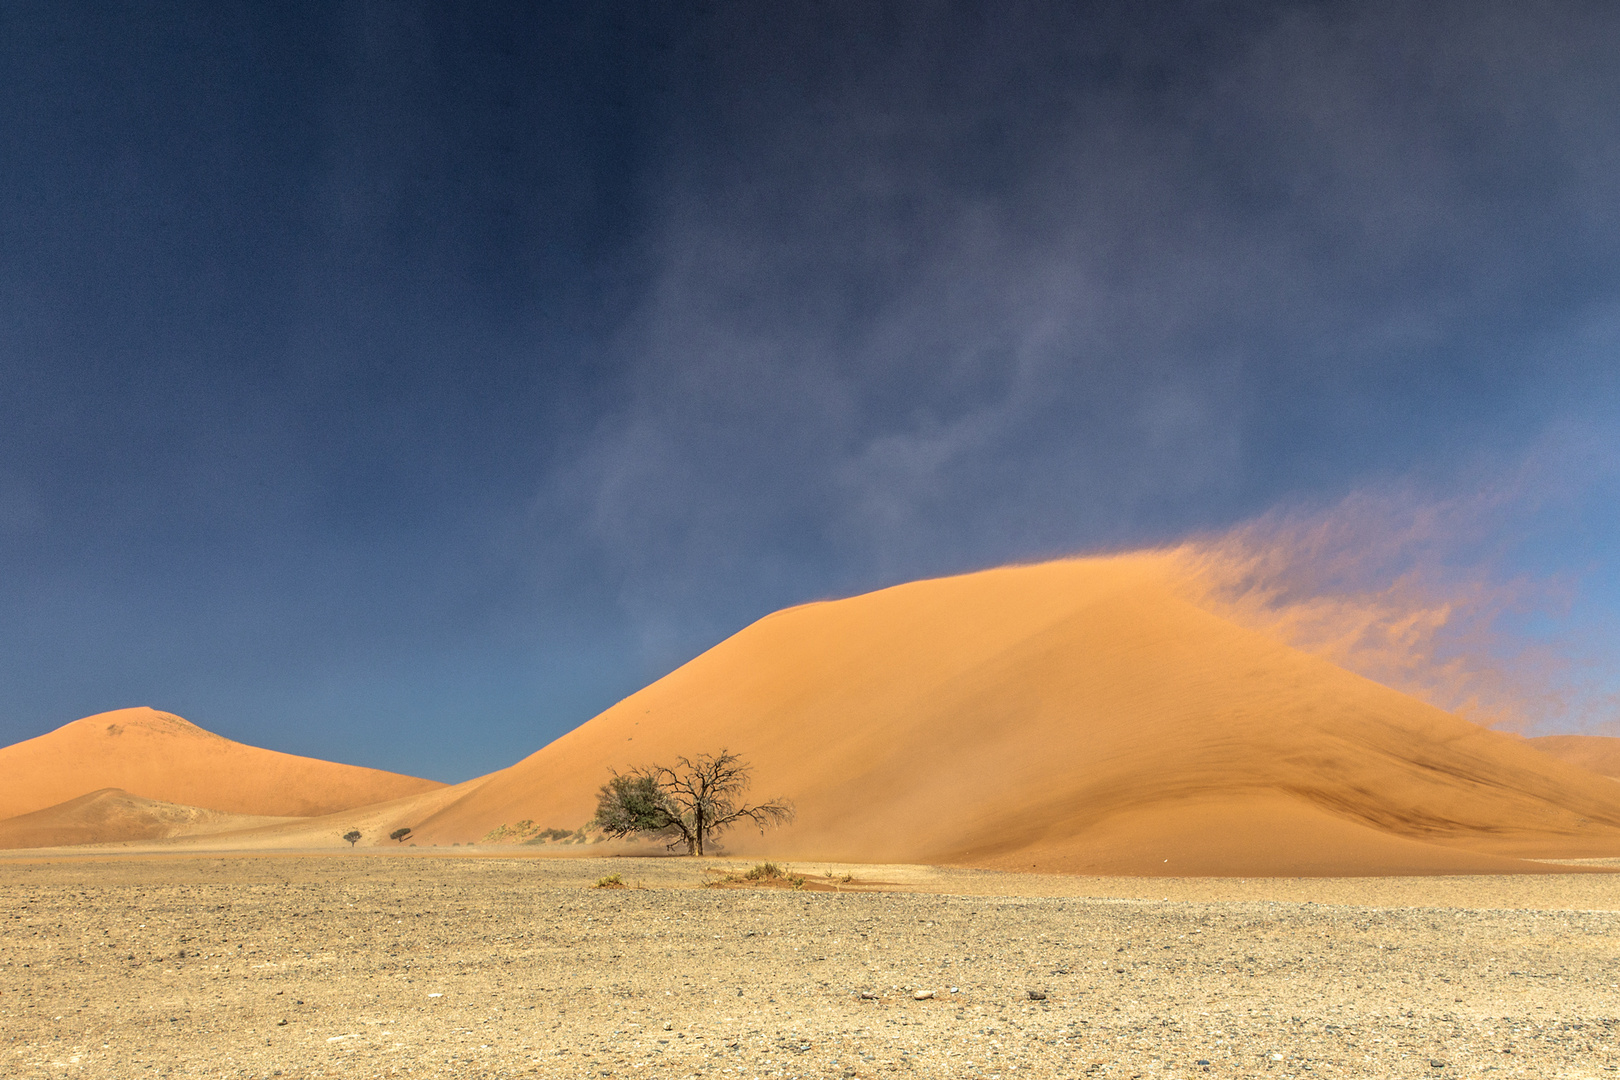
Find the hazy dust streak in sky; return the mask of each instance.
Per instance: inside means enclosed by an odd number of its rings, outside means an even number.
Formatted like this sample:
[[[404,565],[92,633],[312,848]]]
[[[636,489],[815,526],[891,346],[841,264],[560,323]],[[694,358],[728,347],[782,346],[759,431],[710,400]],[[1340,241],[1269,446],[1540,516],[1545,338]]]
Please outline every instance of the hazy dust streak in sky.
[[[1512,499],[1499,490],[1435,502],[1410,493],[1357,493],[1322,511],[1276,511],[1224,533],[1190,540],[1170,553],[1184,566],[1186,590],[1201,605],[1363,675],[1490,726],[1521,731],[1568,720],[1583,692],[1575,677],[1576,665],[1559,640],[1544,642],[1516,633],[1504,623],[1536,615],[1557,616],[1568,604],[1568,584],[1505,573],[1500,551],[1492,549],[1492,525],[1512,509]]]

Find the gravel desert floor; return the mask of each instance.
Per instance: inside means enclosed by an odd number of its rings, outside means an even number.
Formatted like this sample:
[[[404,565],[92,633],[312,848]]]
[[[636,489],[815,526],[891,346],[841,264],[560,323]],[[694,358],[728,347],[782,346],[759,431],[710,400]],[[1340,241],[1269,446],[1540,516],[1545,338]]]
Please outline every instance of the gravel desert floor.
[[[988,1077],[1602,1077],[1620,1068],[1620,878],[1606,873],[1503,878],[1229,879],[1058,878],[921,867],[795,865],[794,871],[838,891],[701,887],[718,872],[747,868],[721,860],[512,858],[395,853],[390,856],[7,858],[0,864],[0,1074],[9,1077]],[[613,873],[632,888],[592,888]]]

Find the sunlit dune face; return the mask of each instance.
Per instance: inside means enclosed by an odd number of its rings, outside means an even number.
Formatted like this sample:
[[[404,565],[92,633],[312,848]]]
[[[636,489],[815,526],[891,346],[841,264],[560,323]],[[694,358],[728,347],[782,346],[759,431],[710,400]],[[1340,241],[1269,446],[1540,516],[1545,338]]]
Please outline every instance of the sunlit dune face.
[[[40,810],[103,788],[117,788],[143,799],[228,813],[264,816],[305,816],[383,801],[441,787],[437,782],[291,755],[239,744],[194,726],[180,717],[147,708],[131,708],[88,717],[31,740],[0,749],[0,819]]]
[[[938,863],[1072,873],[1292,875],[1546,871],[1526,858],[1620,857],[1620,785],[1576,757],[1489,729],[1331,662],[1336,652],[1355,658],[1426,648],[1452,611],[1407,604],[1403,584],[1371,596],[1315,596],[1279,577],[1248,539],[1222,543],[1001,568],[788,609],[761,620],[510,768],[454,787],[246,748],[149,709],[93,717],[4,751],[36,778],[30,799],[94,774],[120,790],[52,807],[15,826],[75,836],[110,830],[215,845],[222,829],[247,848],[338,846],[351,830],[373,845],[405,826],[418,846],[503,842],[539,830],[576,830],[594,816],[597,788],[616,770],[730,748],[753,766],[754,795],[792,800],[797,820],[766,836],[737,829],[722,839],[730,852],[836,860]],[[298,821],[200,822],[186,818],[196,806],[215,812],[298,815]]]
[[[1179,550],[997,569],[791,609],[762,620],[417,824],[424,840],[473,839],[499,823],[523,819],[570,827],[591,817],[596,787],[611,769],[729,746],[755,763],[757,793],[786,795],[800,808],[797,824],[769,837],[733,833],[732,850],[850,859],[951,862],[1043,870],[1168,873],[1365,873],[1503,869],[1520,855],[1620,855],[1620,802],[1613,783],[1328,662],[1209,610],[1210,555]]]

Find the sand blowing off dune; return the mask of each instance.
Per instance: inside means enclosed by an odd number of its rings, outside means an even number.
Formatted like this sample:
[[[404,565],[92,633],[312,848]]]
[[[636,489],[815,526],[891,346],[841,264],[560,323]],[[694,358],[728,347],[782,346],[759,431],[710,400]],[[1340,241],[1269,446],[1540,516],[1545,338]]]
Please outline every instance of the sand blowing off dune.
[[[521,839],[538,830],[573,830],[589,820],[609,771],[730,748],[754,765],[754,796],[792,799],[798,820],[764,837],[739,829],[722,838],[733,854],[841,861],[950,864],[1042,872],[1181,875],[1351,875],[1551,870],[1529,859],[1620,858],[1620,787],[1614,780],[1338,667],[1203,607],[1185,554],[1170,552],[1068,560],[905,584],[865,595],[793,608],[768,616],[513,766],[454,787],[241,747],[150,709],[96,716],[0,752],[0,776],[24,780],[5,794],[21,812],[110,785],[145,797],[245,814],[333,815],[163,843],[256,849],[331,846],[353,826],[374,846],[404,826],[419,847]]]
[[[1356,874],[1531,870],[1520,858],[1620,857],[1620,790],[1613,782],[1228,621],[1187,600],[1177,555],[1140,554],[990,570],[789,609],[763,619],[414,825],[421,842],[470,841],[509,821],[572,827],[592,817],[595,791],[610,770],[728,746],[755,764],[755,794],[787,796],[797,803],[798,822],[769,836],[731,833],[732,851],[847,860],[948,863],[1040,871],[1187,874]]]
[[[1532,738],[1527,741],[1535,748],[1567,762],[1620,781],[1620,738],[1608,736],[1576,735],[1551,735]]]
[[[130,708],[82,718],[46,734],[0,750],[0,819],[41,810],[105,788],[116,788],[148,800],[238,814],[280,817],[317,815],[438,789],[442,783],[382,771],[307,758],[249,746],[218,736],[173,715],[148,708]]]

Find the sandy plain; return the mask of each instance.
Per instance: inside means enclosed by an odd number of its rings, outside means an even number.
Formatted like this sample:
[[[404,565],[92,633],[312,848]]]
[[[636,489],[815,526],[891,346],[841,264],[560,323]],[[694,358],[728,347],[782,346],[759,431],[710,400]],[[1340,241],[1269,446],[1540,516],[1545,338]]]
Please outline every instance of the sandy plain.
[[[1620,878],[1610,874],[1352,879],[1083,878],[908,866],[796,866],[808,878],[855,875],[842,892],[702,888],[726,860],[530,858],[400,854],[5,858],[0,867],[0,1074],[9,1077],[985,1077],[1603,1077],[1620,1067]],[[613,872],[639,888],[597,890],[592,883]]]

